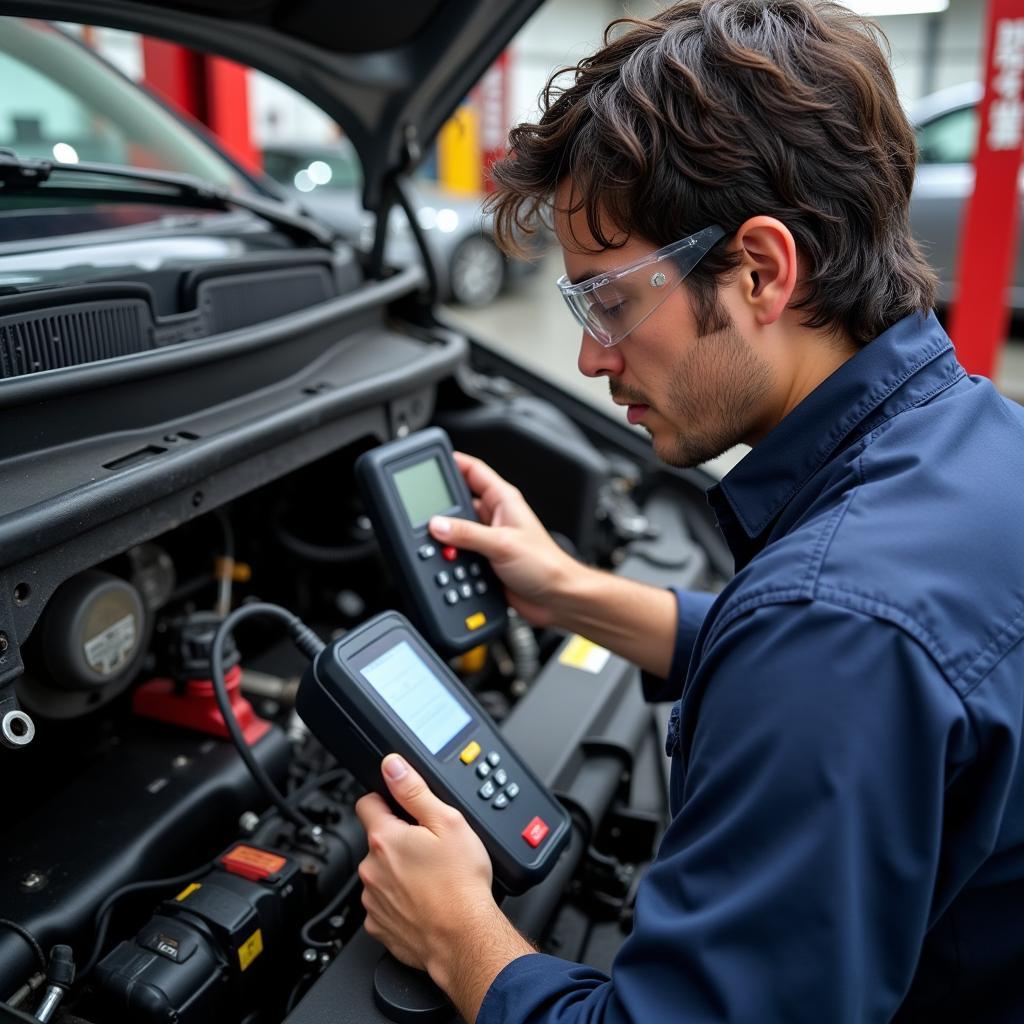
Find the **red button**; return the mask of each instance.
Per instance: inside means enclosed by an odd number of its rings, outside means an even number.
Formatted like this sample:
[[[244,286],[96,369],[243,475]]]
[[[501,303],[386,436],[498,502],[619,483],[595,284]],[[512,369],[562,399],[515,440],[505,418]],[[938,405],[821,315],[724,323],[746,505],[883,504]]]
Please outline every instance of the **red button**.
[[[539,817],[534,817],[523,831],[521,835],[530,846],[535,848],[539,846],[549,832],[549,826]]]
[[[444,559],[450,562],[455,561],[458,556],[458,549],[452,546],[447,546],[442,549],[442,555]]]

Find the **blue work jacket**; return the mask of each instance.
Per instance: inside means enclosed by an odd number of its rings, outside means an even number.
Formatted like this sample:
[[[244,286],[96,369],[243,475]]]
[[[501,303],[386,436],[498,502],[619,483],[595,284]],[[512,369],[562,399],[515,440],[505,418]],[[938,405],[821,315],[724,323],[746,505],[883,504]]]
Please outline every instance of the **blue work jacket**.
[[[737,574],[719,596],[679,592],[677,646],[668,680],[645,680],[651,698],[676,699],[667,745],[672,761],[671,822],[638,892],[634,928],[615,960],[610,979],[591,968],[535,953],[507,965],[487,991],[478,1023],[551,1024],[861,1024],[868,1022],[1024,1023],[1024,643],[1024,410],[1000,396],[987,379],[966,376],[936,318],[916,315],[900,321],[857,353],[807,397],[708,495],[736,561]]]

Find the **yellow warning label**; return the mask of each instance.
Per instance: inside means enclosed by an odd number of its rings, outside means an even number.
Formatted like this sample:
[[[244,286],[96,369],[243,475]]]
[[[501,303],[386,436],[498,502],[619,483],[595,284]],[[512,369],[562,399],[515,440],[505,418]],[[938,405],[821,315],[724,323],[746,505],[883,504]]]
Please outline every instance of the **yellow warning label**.
[[[465,619],[465,623],[468,630],[473,631],[482,627],[487,621],[485,614],[481,612],[477,612]]]
[[[569,640],[559,655],[557,660],[562,664],[595,674],[599,673],[607,662],[611,652],[579,635],[574,635]]]
[[[256,929],[253,933],[239,949],[238,953],[241,971],[245,971],[258,956],[262,953],[263,949],[262,933],[260,929]]]
[[[197,882],[193,882],[180,892],[175,898],[176,901],[183,901],[193,892],[201,888],[201,884]]]

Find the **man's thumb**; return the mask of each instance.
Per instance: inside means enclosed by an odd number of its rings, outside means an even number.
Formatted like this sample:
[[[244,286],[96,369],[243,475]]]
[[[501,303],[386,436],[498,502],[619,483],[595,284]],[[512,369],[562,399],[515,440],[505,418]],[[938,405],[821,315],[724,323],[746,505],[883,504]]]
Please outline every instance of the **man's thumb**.
[[[419,773],[399,754],[391,753],[382,760],[382,773],[390,792],[399,805],[419,823],[429,828],[439,824],[446,806],[441,800],[432,793]]]

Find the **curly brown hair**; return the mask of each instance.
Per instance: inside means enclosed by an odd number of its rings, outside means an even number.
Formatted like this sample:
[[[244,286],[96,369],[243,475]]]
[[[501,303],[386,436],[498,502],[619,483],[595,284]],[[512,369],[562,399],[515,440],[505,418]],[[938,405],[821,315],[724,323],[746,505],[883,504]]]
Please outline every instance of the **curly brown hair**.
[[[608,26],[601,51],[551,76],[542,94],[540,123],[521,123],[510,131],[510,154],[492,168],[498,189],[490,199],[498,239],[507,250],[516,251],[516,236],[553,211],[556,187],[566,178],[572,182],[570,214],[585,209],[588,228],[602,249],[621,246],[623,230],[662,246],[715,223],[732,233],[751,215],[773,215],[792,231],[805,269],[794,308],[804,311],[805,326],[844,333],[861,346],[903,317],[934,304],[935,277],[910,233],[908,213],[917,157],[916,138],[898,100],[884,37],[872,23],[836,3],[810,0],[682,0],[648,19],[622,18]],[[738,265],[726,238],[687,279],[699,323],[707,326],[716,314],[718,287]]]

